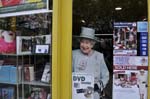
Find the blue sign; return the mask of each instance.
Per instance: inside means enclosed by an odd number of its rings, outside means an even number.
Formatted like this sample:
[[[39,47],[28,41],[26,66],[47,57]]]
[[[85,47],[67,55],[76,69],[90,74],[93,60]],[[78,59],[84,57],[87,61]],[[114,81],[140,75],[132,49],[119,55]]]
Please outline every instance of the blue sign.
[[[140,56],[148,56],[148,33],[146,32],[140,32]]]
[[[137,22],[137,32],[148,32],[148,22]]]

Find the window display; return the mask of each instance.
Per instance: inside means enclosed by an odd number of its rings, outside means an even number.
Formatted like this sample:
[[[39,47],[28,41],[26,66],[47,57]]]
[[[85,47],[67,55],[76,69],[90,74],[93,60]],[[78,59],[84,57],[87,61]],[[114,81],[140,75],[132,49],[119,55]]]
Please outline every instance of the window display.
[[[118,95],[122,95],[122,99],[131,98],[142,99],[146,99],[147,97],[147,91],[148,77],[148,59],[147,50],[146,50],[148,45],[147,41],[148,39],[147,26],[146,22],[143,22],[144,25],[140,25],[142,24],[142,22],[130,23],[121,22],[119,23],[114,23],[114,48],[113,65],[114,70],[113,77],[113,98],[116,99],[120,99]],[[118,36],[116,37],[115,33],[119,33],[118,34],[124,35],[124,38],[118,42],[115,40]],[[125,46],[124,47],[120,47],[119,43],[121,46]],[[131,52],[132,50],[132,53],[128,53]]]
[[[5,22],[0,26],[1,37],[0,46],[0,58],[1,62],[0,67],[0,77],[1,75],[0,82],[0,88],[2,95],[0,95],[0,98],[5,99],[51,99],[51,60],[52,62],[51,53],[51,27],[52,17],[51,13],[41,13],[43,14],[24,15],[17,17],[2,18],[0,19],[0,24],[2,24],[1,22]],[[11,25],[7,24],[8,23],[6,22],[11,23],[13,18],[15,18],[16,21]]]
[[[147,92],[145,92],[147,83],[144,78],[146,78],[148,73],[148,31],[147,24],[148,17],[147,4],[147,0],[139,1],[132,0],[128,1],[110,0],[73,0],[73,22],[72,51],[72,64],[73,78],[75,73],[85,73],[90,74],[94,79],[94,85],[91,87],[94,87],[92,91],[90,91],[91,97],[86,97],[83,95],[87,92],[85,90],[89,88],[81,88],[81,90],[77,91],[80,86],[85,81],[78,82],[79,84],[73,80],[72,87],[73,91],[72,95],[72,99],[78,97],[86,99],[142,99],[146,99],[147,95]],[[140,74],[141,69],[144,70],[144,74],[141,78],[144,80],[144,84],[142,84],[144,92],[139,92],[140,88],[138,82],[138,77],[141,73]],[[94,36],[90,35],[89,30],[85,31],[85,35],[82,34],[83,30],[82,26],[83,27],[89,28],[94,30]],[[98,80],[103,82],[102,86],[100,82],[97,86],[95,82]],[[98,54],[101,53],[102,57],[100,59]],[[107,80],[103,81],[103,75]],[[77,39],[77,37],[82,37],[82,39]],[[108,80],[106,75],[109,74]],[[90,86],[91,82],[90,84],[85,84]],[[95,93],[98,91],[97,95]],[[98,66],[103,67],[99,68]],[[96,43],[92,41],[96,41]]]

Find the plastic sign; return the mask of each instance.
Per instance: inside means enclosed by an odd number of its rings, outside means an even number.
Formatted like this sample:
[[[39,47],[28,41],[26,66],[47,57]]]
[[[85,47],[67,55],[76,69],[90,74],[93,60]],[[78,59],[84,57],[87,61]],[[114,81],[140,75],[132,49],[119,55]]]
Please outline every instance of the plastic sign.
[[[94,95],[93,97],[94,93],[94,79],[93,75],[89,74],[82,73],[78,73],[74,72],[72,76],[72,99],[94,99]]]

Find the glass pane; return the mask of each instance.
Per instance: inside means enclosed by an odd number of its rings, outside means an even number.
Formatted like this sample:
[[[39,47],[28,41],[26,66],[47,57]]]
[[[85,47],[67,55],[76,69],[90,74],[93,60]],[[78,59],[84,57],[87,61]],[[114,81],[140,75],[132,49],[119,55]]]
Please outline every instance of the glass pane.
[[[0,85],[1,83],[0,89],[0,93],[2,93],[2,95],[0,95],[0,99],[50,99],[51,97],[51,75],[52,67],[51,69],[52,56],[51,49],[52,25],[52,13],[40,13],[38,14],[34,14],[18,16],[13,17],[1,18],[0,21],[0,31],[1,35],[0,40],[0,64]]]
[[[148,60],[148,54],[147,49],[148,39],[147,27],[147,1],[145,0],[113,0],[73,0],[73,34],[72,39],[73,37],[72,50],[73,50],[72,67],[72,99],[101,99],[99,98],[106,99],[132,99],[146,99],[147,95],[147,89],[148,88],[144,87],[144,93],[141,92],[141,86],[138,81],[141,78],[138,78],[139,72],[144,70],[146,75],[147,72]],[[143,81],[145,86],[147,85],[147,79]],[[123,76],[125,81],[120,81]],[[140,64],[141,60],[145,64]],[[136,77],[132,82],[132,78]],[[143,79],[147,77],[147,75],[143,78]]]
[[[51,47],[52,43],[51,39],[52,35],[52,0],[0,0],[0,99],[50,99],[51,97],[51,75],[52,67],[51,69],[52,56]]]

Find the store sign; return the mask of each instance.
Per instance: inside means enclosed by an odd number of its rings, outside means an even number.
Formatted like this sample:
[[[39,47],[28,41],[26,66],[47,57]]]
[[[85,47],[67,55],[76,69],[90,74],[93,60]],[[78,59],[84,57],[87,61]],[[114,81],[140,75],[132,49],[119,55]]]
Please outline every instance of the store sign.
[[[0,0],[0,14],[12,13],[17,12],[27,11],[36,10],[42,9],[49,10],[49,0]]]
[[[94,77],[92,75],[83,73],[78,73],[74,72],[72,76],[72,92],[73,94],[72,99],[94,99],[94,95],[93,97],[94,91]]]

